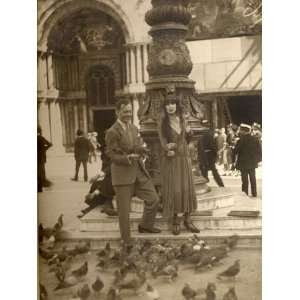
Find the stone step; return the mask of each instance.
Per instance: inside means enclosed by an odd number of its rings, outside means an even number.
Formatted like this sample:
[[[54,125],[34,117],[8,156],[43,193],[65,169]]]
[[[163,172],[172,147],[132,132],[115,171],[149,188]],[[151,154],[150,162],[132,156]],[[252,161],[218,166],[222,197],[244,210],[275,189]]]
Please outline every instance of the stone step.
[[[194,223],[200,230],[204,230],[208,232],[211,230],[227,230],[231,231],[233,230],[244,231],[256,229],[261,229],[261,217],[250,217],[228,216],[206,216],[192,215],[192,219]],[[119,226],[117,217],[109,217],[100,213],[98,209],[95,209],[81,219],[80,231],[91,232],[99,232],[103,233],[108,232],[119,232]],[[163,232],[171,230],[171,226],[169,220],[163,217],[159,216],[156,219],[156,226],[160,228]],[[141,213],[131,213],[130,217],[131,223],[131,231],[133,232],[137,231],[138,225],[141,220]]]
[[[212,187],[210,192],[209,193],[201,194],[202,193],[197,194],[197,201],[198,205],[197,210],[200,211],[207,210],[211,210],[233,206],[235,202],[234,195],[230,189],[225,187],[223,188]],[[135,212],[139,213],[144,211],[143,210],[144,205],[142,200],[136,197],[133,197],[131,203],[131,212]]]
[[[107,232],[103,233],[95,232],[66,231],[61,232],[56,246],[61,248],[62,244],[68,247],[73,247],[77,244],[86,241],[90,241],[92,250],[97,250],[103,247],[109,241],[112,247],[120,247],[120,235],[116,232]],[[239,239],[237,244],[237,248],[261,248],[261,229],[254,230],[246,232],[235,230],[212,230],[208,231],[204,230],[197,235],[211,246],[219,246],[225,238],[235,234],[239,234]],[[132,232],[132,238],[143,239],[154,241],[158,239],[162,241],[166,240],[171,243],[177,245],[182,243],[189,239],[194,234],[184,231],[180,235],[176,236],[168,232],[157,234],[140,234],[136,232]]]

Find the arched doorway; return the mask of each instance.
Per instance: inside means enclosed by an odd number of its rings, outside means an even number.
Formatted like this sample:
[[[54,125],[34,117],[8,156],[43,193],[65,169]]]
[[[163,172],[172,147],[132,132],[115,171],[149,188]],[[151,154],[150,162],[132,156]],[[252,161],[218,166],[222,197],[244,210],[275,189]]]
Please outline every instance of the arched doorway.
[[[99,136],[102,140],[104,130],[111,126],[114,115],[113,109],[114,103],[114,94],[122,92],[125,83],[126,73],[125,36],[122,26],[109,14],[94,8],[89,7],[70,11],[71,13],[56,22],[48,36],[47,48],[51,51],[51,55],[53,70],[53,84],[58,93],[58,98],[62,117],[63,143],[66,149],[72,150],[77,129],[82,129],[86,133],[90,131],[97,131]]]
[[[115,101],[115,77],[113,72],[110,67],[103,65],[96,65],[91,68],[88,73],[86,77],[86,89],[88,106],[91,118],[89,124],[90,129],[98,133],[98,139],[101,145],[104,143],[105,131],[114,123],[115,119],[114,107]]]

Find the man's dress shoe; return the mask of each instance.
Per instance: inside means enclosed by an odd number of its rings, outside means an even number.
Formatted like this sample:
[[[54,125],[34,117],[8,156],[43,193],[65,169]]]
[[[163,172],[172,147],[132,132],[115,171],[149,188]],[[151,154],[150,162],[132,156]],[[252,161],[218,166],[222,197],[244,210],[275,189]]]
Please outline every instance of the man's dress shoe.
[[[154,227],[152,228],[145,228],[139,225],[138,228],[139,233],[159,233],[162,231],[159,229]]]

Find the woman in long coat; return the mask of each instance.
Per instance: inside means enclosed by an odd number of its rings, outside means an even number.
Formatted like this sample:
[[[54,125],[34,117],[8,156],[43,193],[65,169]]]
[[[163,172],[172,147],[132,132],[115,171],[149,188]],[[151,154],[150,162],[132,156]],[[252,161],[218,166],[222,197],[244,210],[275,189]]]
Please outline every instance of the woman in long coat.
[[[180,234],[180,220],[177,214],[183,214],[184,218],[184,224],[187,230],[196,233],[200,232],[192,222],[190,216],[191,212],[195,211],[197,207],[196,195],[193,180],[191,159],[187,142],[190,132],[190,128],[186,125],[179,105],[175,95],[167,96],[163,108],[161,121],[158,128],[159,136],[162,148],[161,167],[162,190],[163,206],[163,212],[164,216],[171,217],[173,226],[172,231],[174,235]]]

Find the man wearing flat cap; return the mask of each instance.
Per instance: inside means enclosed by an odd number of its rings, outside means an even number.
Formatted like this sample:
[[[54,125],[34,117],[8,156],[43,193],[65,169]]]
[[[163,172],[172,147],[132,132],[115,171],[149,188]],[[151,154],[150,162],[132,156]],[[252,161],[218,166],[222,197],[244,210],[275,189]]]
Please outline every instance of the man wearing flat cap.
[[[253,197],[257,197],[256,177],[255,170],[258,166],[258,164],[262,158],[262,153],[261,146],[259,140],[255,137],[251,135],[251,126],[247,124],[241,124],[239,130],[240,134],[240,138],[238,141],[234,150],[234,155],[236,163],[236,168],[241,171],[242,191],[248,195],[248,191],[249,181],[250,179],[251,193]]]

